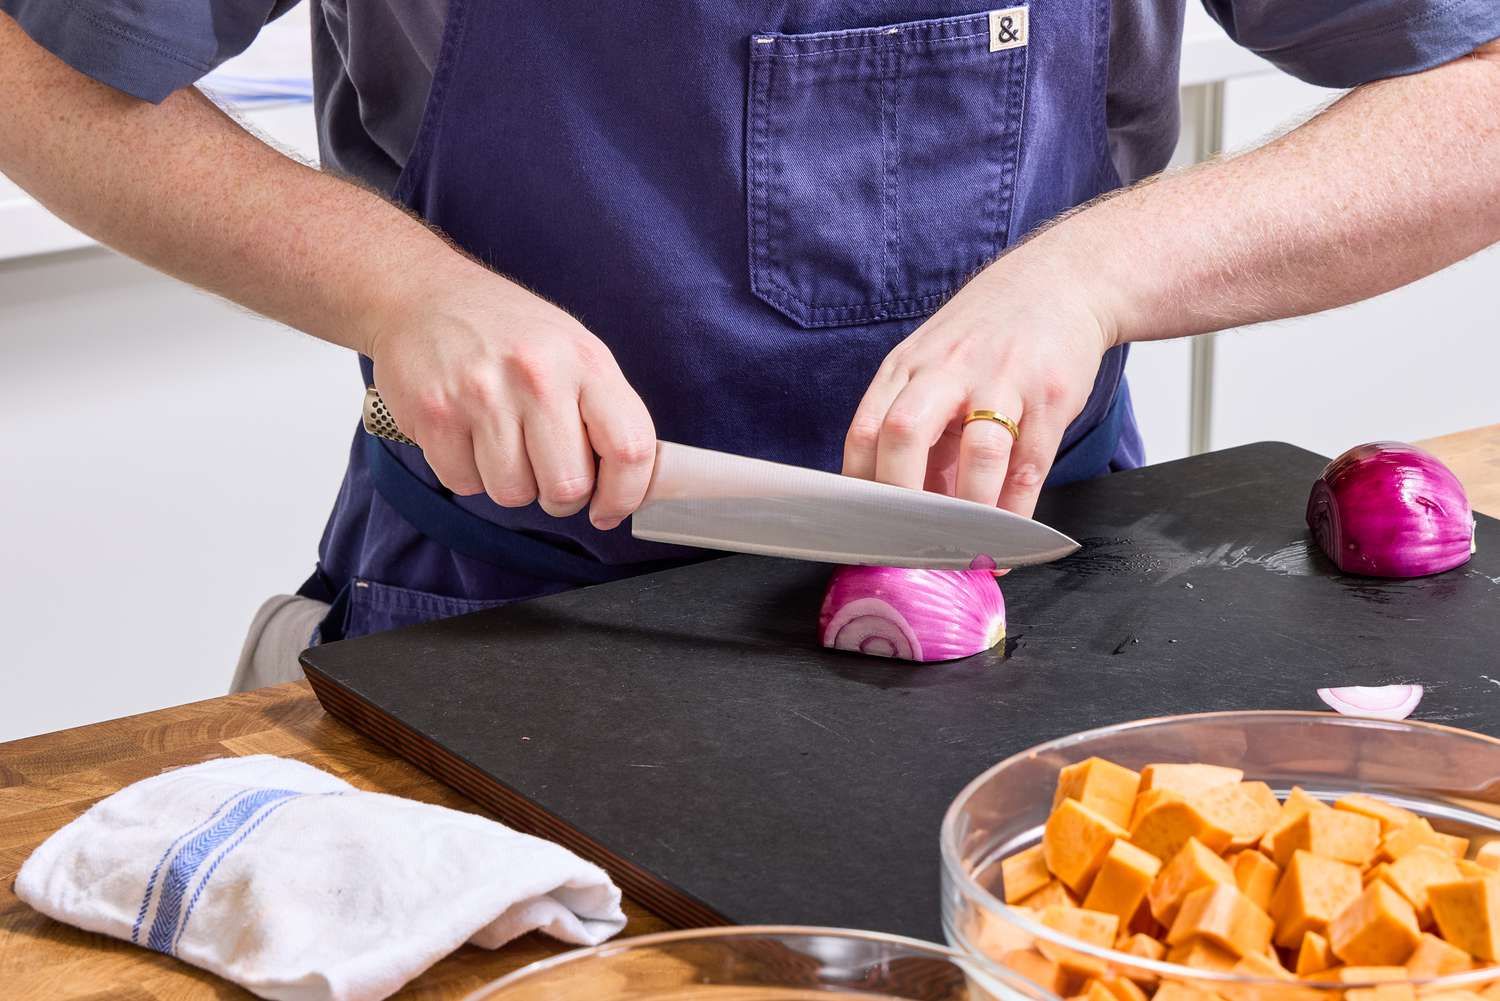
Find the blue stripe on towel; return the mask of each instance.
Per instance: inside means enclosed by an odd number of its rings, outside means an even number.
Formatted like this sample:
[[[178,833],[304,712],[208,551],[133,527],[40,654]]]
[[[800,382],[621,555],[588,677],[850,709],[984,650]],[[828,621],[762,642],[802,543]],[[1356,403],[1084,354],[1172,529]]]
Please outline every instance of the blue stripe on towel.
[[[211,826],[195,835],[173,859],[164,878],[160,899],[146,942],[147,947],[163,953],[169,952],[177,929],[185,891],[197,871],[216,849],[235,834],[264,806],[301,794],[293,790],[279,789],[258,789],[238,800],[230,810]]]
[[[169,844],[151,872],[131,933],[131,942],[139,945],[139,933],[150,904],[159,874],[170,855],[182,841],[201,830],[218,817],[230,802],[252,790],[243,789],[233,794],[220,803],[204,821],[196,827],[184,832]]]
[[[222,862],[269,817],[282,807],[306,794],[299,793],[274,804],[245,828],[243,832],[220,853],[209,866],[189,901],[179,929],[171,944],[170,953],[175,955],[199,898]],[[342,795],[342,793],[333,793],[328,795]]]

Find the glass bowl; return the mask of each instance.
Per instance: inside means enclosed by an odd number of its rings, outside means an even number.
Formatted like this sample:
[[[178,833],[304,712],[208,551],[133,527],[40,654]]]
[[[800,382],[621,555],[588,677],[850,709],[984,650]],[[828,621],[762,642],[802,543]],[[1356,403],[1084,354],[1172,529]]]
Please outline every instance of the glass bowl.
[[[1207,763],[1241,768],[1247,780],[1263,780],[1282,798],[1294,785],[1327,803],[1354,792],[1374,794],[1427,818],[1439,831],[1471,838],[1470,852],[1500,835],[1500,741],[1475,733],[1426,723],[1352,718],[1327,713],[1258,711],[1213,713],[1144,720],[1087,731],[1036,746],[999,763],[971,782],[951,804],[941,829],[943,931],[949,943],[997,971],[1028,972],[1028,957],[1038,943],[1049,954],[1068,957],[1072,968],[1125,977],[1146,987],[1162,978],[1183,982],[1235,1001],[1337,1001],[1337,993],[1363,984],[1274,980],[1190,968],[1089,945],[1038,924],[1004,903],[1000,860],[1040,841],[1061,768],[1096,755],[1133,769],[1160,762]],[[1438,987],[1473,990],[1500,979],[1498,966],[1422,981],[1406,981],[1426,992]],[[1054,999],[1058,993],[1033,985],[1032,991]]]
[[[670,932],[617,941],[539,961],[477,991],[465,1001],[811,1001],[832,1001],[843,998],[913,1001],[1043,1001],[1044,995],[1033,985],[1002,970],[982,968],[960,952],[934,944],[883,934],[835,929],[782,926],[749,926]]]

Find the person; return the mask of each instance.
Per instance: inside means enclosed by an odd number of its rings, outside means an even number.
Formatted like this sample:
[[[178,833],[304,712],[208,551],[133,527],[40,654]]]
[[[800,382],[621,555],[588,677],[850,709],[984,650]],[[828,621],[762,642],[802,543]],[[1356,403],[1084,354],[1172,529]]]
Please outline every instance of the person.
[[[311,9],[321,172],[262,144],[191,85],[296,0],[0,0],[0,169],[67,221],[129,255],[282,322],[351,349],[416,449],[356,434],[345,479],[296,614],[272,607],[252,631],[241,686],[275,679],[303,644],[314,617],[324,642],[623,576],[694,555],[633,539],[624,524],[648,489],[657,437],[934,490],[1029,515],[1041,488],[1142,462],[1124,371],[1128,345],[1327,309],[1387,291],[1465,257],[1500,238],[1500,5],[1484,0],[1206,0],[1210,13],[1239,42],[1308,82],[1351,91],[1316,117],[1256,150],[1162,175],[1177,136],[1176,84],[1185,0],[1044,0],[987,11],[953,0],[793,0],[508,4],[485,0],[316,0]]]

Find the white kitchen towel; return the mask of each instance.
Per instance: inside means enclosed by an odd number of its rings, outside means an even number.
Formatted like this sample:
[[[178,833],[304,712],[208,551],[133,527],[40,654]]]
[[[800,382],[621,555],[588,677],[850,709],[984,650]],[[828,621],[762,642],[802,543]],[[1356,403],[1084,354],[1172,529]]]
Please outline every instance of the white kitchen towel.
[[[14,885],[17,897],[57,920],[172,955],[239,984],[262,997],[290,1001],[361,1001],[384,998],[466,941],[493,949],[538,928],[567,943],[593,945],[624,928],[621,895],[604,871],[556,845],[470,814],[356,788],[336,777],[298,761],[265,755],[215,760],[150,777],[111,795],[47,839],[24,864]]]

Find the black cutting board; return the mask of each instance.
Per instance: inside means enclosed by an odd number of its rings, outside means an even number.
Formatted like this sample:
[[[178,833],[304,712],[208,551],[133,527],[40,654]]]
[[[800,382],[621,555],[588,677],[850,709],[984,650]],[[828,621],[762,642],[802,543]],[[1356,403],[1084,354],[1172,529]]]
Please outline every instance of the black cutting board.
[[[1007,649],[946,665],[916,666],[821,650],[814,637],[826,566],[752,557],[730,557],[391,633],[314,648],[303,656],[308,676],[329,712],[394,748],[516,825],[562,842],[609,867],[626,891],[677,924],[788,923],[869,928],[940,940],[937,839],[941,817],[956,792],[987,766],[1032,744],[1098,725],[1157,715],[1222,709],[1319,709],[1318,686],[1421,682],[1428,692],[1415,717],[1500,734],[1500,534],[1493,519],[1480,517],[1478,555],[1466,566],[1425,580],[1383,581],[1341,576],[1311,545],[1303,520],[1306,495],[1324,459],[1286,444],[1258,444],[1128,472],[1046,493],[1037,516],[1085,543],[1081,552],[1055,564],[1015,572],[1002,580],[1009,614]]]

